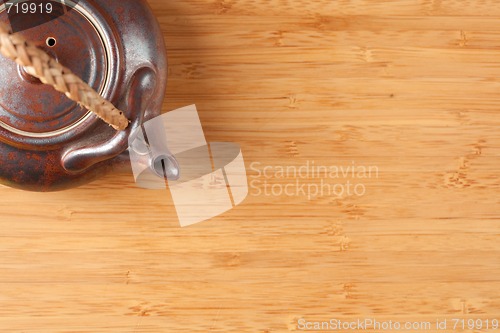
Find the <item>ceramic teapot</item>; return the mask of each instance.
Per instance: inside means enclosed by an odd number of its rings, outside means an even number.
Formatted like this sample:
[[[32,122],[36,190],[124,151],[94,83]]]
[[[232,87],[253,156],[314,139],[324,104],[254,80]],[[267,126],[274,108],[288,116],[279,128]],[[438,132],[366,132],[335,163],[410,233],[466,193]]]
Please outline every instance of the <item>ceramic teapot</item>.
[[[46,52],[77,75],[104,98],[123,111],[130,123],[125,130],[117,131],[97,117],[90,111],[30,75],[18,64],[0,55],[0,182],[9,186],[32,191],[56,191],[78,186],[93,180],[121,164],[127,163],[128,137],[142,124],[160,114],[166,84],[167,68],[166,53],[161,31],[153,14],[144,0],[58,0],[46,1],[5,2],[0,8],[0,22],[8,24],[19,34]]]

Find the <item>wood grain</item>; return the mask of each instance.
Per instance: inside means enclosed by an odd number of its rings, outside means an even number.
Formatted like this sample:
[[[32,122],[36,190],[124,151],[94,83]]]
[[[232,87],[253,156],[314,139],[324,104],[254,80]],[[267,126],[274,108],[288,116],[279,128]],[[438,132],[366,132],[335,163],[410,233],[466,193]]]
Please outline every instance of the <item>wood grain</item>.
[[[241,144],[252,186],[249,196],[241,206],[213,220],[184,229],[179,228],[169,193],[137,189],[129,172],[118,172],[84,187],[62,193],[36,194],[1,187],[0,284],[0,330],[7,332],[296,332],[299,319],[316,320],[371,318],[382,320],[423,322],[444,318],[500,319],[500,179],[499,175],[500,149],[500,5],[498,1],[376,0],[194,0],[174,1],[150,0],[161,25],[169,48],[169,83],[164,111],[196,103],[209,141],[231,141]],[[349,177],[263,177],[264,167],[301,167],[313,162],[318,166],[377,166],[378,176],[364,179]],[[298,181],[305,185],[324,183],[330,186],[350,180],[365,185],[366,193],[361,196],[264,195],[264,191]]]

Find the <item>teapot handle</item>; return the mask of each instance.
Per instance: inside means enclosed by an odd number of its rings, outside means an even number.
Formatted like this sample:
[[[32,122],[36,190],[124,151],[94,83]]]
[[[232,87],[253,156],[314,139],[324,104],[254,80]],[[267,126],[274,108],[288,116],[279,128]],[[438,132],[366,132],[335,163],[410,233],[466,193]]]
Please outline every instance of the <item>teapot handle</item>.
[[[61,162],[66,171],[73,174],[80,173],[85,171],[97,163],[114,158],[124,152],[128,147],[128,138],[144,121],[145,114],[148,108],[153,95],[156,91],[156,75],[153,69],[146,67],[142,67],[135,72],[128,87],[128,90],[122,103],[125,105],[124,109],[128,115],[136,115],[127,128],[121,131],[117,131],[110,140],[101,142],[95,142],[96,138],[92,138],[92,142],[83,147],[71,147],[63,154]]]

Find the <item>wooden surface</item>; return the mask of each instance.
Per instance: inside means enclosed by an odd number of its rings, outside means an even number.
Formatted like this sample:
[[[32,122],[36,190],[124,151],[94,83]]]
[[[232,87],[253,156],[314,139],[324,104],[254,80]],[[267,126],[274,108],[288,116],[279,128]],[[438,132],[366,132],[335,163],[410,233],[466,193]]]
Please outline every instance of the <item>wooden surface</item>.
[[[289,0],[150,1],[162,27],[169,48],[170,78],[164,111],[196,103],[209,141],[230,141],[240,143],[254,186],[244,204],[213,220],[187,228],[179,228],[169,193],[136,189],[128,172],[112,174],[88,186],[62,193],[34,194],[1,187],[0,288],[0,331],[5,332],[284,332],[298,330],[299,319],[316,320],[371,318],[398,321],[434,321],[438,318],[500,319],[500,176],[500,3],[495,0],[472,1],[456,0]],[[292,176],[266,178],[258,174],[267,166],[302,166],[312,163],[325,166],[377,166],[377,177],[353,180],[366,186],[365,195],[308,197],[300,192],[295,195],[266,196],[262,190],[296,182]],[[309,175],[299,179],[300,183],[333,185],[347,180]]]

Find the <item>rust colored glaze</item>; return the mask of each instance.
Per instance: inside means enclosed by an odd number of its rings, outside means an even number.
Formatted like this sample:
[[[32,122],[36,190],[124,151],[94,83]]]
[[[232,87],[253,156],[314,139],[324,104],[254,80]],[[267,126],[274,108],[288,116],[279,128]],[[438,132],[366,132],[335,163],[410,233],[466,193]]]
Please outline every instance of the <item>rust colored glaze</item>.
[[[53,89],[32,78],[14,63],[0,56],[0,152],[1,156],[0,181],[9,186],[32,191],[53,191],[62,190],[88,183],[126,161],[129,134],[144,122],[159,115],[165,91],[167,67],[165,47],[160,29],[146,2],[141,0],[80,0],[69,10],[60,5],[63,12],[49,14],[57,17],[41,25],[20,31],[23,36],[34,42],[72,70],[91,86],[123,111],[131,122],[126,131],[116,131],[92,114]],[[14,23],[19,27],[27,18],[21,14],[9,16],[0,12],[0,21]],[[48,38],[56,40],[55,45],[49,45]]]

